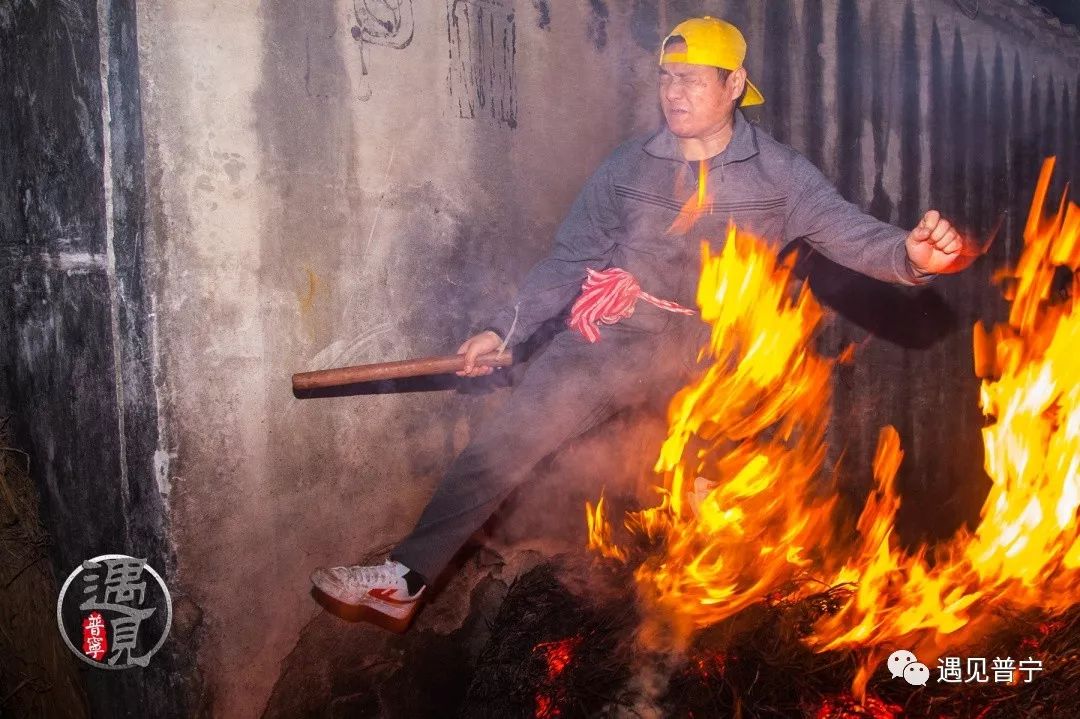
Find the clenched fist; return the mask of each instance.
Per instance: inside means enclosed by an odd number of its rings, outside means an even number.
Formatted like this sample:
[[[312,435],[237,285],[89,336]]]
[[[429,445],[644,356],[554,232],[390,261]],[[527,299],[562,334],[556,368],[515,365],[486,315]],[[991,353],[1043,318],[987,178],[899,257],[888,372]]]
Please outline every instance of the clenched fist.
[[[458,348],[457,355],[465,354],[465,368],[455,374],[465,377],[477,377],[491,374],[494,368],[475,364],[476,358],[480,355],[497,350],[502,343],[502,339],[493,331],[487,330],[469,338]]]
[[[972,242],[959,232],[937,210],[929,210],[906,238],[906,250],[911,265],[918,271],[935,274],[959,272],[969,266],[981,252]]]

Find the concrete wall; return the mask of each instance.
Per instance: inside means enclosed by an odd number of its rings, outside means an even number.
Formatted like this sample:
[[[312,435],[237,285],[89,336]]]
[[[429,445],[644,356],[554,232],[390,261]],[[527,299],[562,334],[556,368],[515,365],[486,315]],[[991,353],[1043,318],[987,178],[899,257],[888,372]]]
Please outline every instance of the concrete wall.
[[[421,392],[299,401],[290,393],[289,376],[295,371],[451,351],[513,293],[516,280],[548,247],[555,228],[588,173],[624,136],[653,124],[655,108],[639,101],[651,70],[648,54],[634,43],[627,20],[591,3],[405,2],[397,19],[384,3],[347,2],[267,3],[256,13],[248,2],[140,2],[139,41],[153,240],[162,253],[155,291],[171,462],[167,489],[179,560],[179,583],[204,613],[199,655],[218,716],[253,716],[268,696],[280,663],[317,607],[309,595],[308,572],[317,564],[354,560],[407,532],[448,458],[466,442],[469,427],[495,394],[465,382],[461,392]]]
[[[123,0],[70,0],[44,3],[16,0],[0,6],[0,338],[0,414],[12,419],[15,446],[28,451],[57,586],[81,562],[99,554],[119,552],[145,558],[157,570],[171,575],[174,566],[167,536],[166,497],[160,492],[155,349],[152,336],[152,299],[145,294],[145,271],[153,271],[142,232],[145,191],[134,4]],[[186,652],[185,628],[194,608],[177,595],[181,631],[144,672],[106,672],[89,668],[71,656],[83,678],[94,715],[142,717],[149,706],[161,717],[187,716],[194,656]]]
[[[749,70],[769,100],[755,118],[820,164],[846,195],[887,219],[910,226],[928,206],[939,206],[966,227],[985,232],[1003,208],[1011,209],[991,261],[923,292],[889,289],[818,261],[810,263],[812,285],[841,315],[824,340],[830,348],[872,337],[838,378],[834,447],[848,446],[853,476],[866,467],[878,425],[896,423],[909,451],[905,483],[941,509],[935,527],[958,521],[978,503],[978,415],[969,363],[971,321],[998,316],[1002,307],[988,281],[991,265],[1013,257],[1040,155],[1057,147],[1075,178],[1079,42],[1017,0],[983,0],[974,19],[953,1],[772,0],[768,3],[574,0],[447,0],[272,2],[143,0],[137,4],[83,2],[86,26],[23,2],[27,17],[67,30],[77,64],[3,86],[24,107],[14,87],[46,87],[57,118],[88,118],[65,144],[73,160],[51,151],[32,179],[71,175],[78,192],[51,195],[28,215],[24,184],[4,186],[3,288],[15,299],[2,314],[6,335],[17,338],[5,359],[5,401],[21,416],[63,568],[99,547],[159,555],[183,608],[174,650],[196,660],[202,684],[179,662],[173,677],[176,696],[196,694],[208,716],[258,716],[292,647],[318,608],[309,596],[308,571],[317,564],[354,560],[388,545],[410,528],[440,473],[478,419],[507,393],[494,382],[417,383],[408,390],[298,401],[288,388],[295,371],[449,351],[512,297],[516,281],[550,246],[552,234],[586,176],[615,144],[655,125],[653,49],[668,27],[688,15],[708,12],[738,22],[750,41]],[[94,486],[108,522],[89,530],[72,512]],[[602,476],[609,468],[568,462],[550,471]],[[16,142],[21,152],[40,146],[42,134],[25,130]],[[67,46],[42,45],[40,57],[63,58]],[[107,716],[105,683],[97,676],[99,714]],[[619,450],[617,432],[589,440]],[[48,88],[53,73],[76,87]],[[8,152],[3,180],[18,176]],[[32,120],[15,114],[14,127],[33,128]],[[183,700],[161,715],[187,712]],[[133,142],[139,151],[114,159]]]

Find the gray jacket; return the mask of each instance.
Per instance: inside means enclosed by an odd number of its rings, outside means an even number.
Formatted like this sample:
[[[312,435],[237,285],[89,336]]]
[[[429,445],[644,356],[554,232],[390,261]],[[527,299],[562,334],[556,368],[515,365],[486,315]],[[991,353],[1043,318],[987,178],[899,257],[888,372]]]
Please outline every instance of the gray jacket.
[[[545,321],[563,312],[577,296],[588,269],[619,267],[634,275],[645,292],[693,308],[700,269],[700,243],[706,239],[716,251],[724,241],[729,217],[741,228],[774,243],[778,251],[796,238],[805,238],[813,248],[837,263],[883,281],[907,285],[924,283],[931,276],[915,274],[908,262],[904,242],[908,232],[877,220],[842,198],[825,176],[800,154],[752,125],[736,110],[733,137],[723,152],[708,160],[707,195],[710,202],[688,232],[672,235],[668,231],[686,201],[697,192],[698,163],[682,160],[675,137],[666,126],[652,136],[631,140],[616,148],[588,180],[557,233],[552,254],[529,270],[518,292],[518,321],[506,344],[514,346],[527,338]],[[662,332],[673,315],[647,303],[639,302],[632,317],[619,323],[646,332]],[[506,339],[516,313],[512,306],[499,312],[489,327]]]

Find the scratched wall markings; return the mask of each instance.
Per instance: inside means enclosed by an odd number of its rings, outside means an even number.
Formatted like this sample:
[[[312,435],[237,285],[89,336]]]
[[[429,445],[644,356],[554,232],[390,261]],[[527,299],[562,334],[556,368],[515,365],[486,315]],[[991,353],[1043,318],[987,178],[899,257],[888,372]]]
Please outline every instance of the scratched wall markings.
[[[359,43],[362,75],[365,80],[369,72],[365,48],[366,44],[396,49],[405,49],[413,40],[414,24],[412,0],[353,0],[354,15],[356,23],[351,29],[352,37]],[[370,90],[365,86],[366,92],[361,94],[361,99],[366,100],[370,97]]]
[[[495,120],[514,128],[517,123],[517,105],[514,83],[516,46],[516,30],[513,8],[498,0],[447,0],[450,67],[448,77],[449,93],[457,102],[460,117],[470,119],[489,114]]]

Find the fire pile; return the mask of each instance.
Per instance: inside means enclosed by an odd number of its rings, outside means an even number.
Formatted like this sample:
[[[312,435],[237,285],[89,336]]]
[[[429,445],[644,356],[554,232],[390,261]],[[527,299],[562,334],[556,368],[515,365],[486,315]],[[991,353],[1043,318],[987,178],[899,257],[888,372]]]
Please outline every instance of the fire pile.
[[[1080,647],[1080,634],[1072,631],[1080,582],[1080,298],[1080,206],[1063,201],[1051,217],[1041,215],[1054,165],[1052,158],[1043,165],[1024,236],[1025,249],[1015,269],[999,274],[1011,304],[1008,322],[988,330],[976,326],[975,357],[984,414],[985,467],[993,482],[976,527],[937,545],[904,552],[895,539],[895,517],[901,501],[894,483],[903,458],[902,439],[890,426],[882,429],[873,468],[875,487],[853,526],[840,515],[836,488],[821,480],[832,361],[815,354],[811,342],[823,312],[806,290],[790,291],[790,271],[759,241],[732,228],[718,256],[705,249],[697,302],[713,333],[702,355],[711,363],[696,382],[682,390],[670,404],[668,435],[655,468],[662,480],[659,505],[626,515],[627,537],[617,541],[602,499],[587,509],[591,550],[632,569],[643,617],[639,643],[685,652],[691,659],[672,678],[672,687],[696,685],[690,675],[732,681],[731,641],[767,640],[784,645],[788,670],[813,673],[824,657],[848,670],[850,694],[839,693],[829,681],[817,681],[819,716],[900,716],[900,706],[867,694],[868,685],[879,668],[878,693],[919,704],[932,716],[967,716],[971,705],[995,710],[984,716],[1027,716],[1028,707],[1050,707],[1044,696],[1065,677],[1080,674],[1069,666]],[[994,651],[1041,665],[1034,682],[1024,682],[1013,664],[1010,683],[948,686],[938,682],[940,668],[963,648],[970,655]],[[918,690],[884,673],[883,659],[896,649],[909,650],[932,670],[927,689]],[[1007,696],[1027,696],[1031,703],[1008,714]]]
[[[571,587],[567,577],[587,577],[589,570],[579,559],[559,556],[530,570],[513,582],[492,623],[490,637],[480,652],[460,712],[447,711],[447,716],[504,718],[526,716],[542,719],[596,716],[630,704],[627,682],[631,677],[633,633],[639,617],[632,602],[621,601],[616,593],[629,577],[589,587]]]

